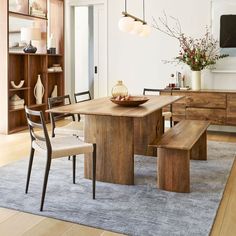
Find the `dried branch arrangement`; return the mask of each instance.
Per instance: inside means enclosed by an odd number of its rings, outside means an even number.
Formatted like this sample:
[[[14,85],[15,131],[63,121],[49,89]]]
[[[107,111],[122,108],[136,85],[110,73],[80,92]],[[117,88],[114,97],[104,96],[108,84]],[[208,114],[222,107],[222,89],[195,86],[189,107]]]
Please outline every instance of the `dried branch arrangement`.
[[[165,34],[178,40],[180,45],[179,55],[175,58],[175,62],[182,63],[186,64],[190,66],[191,70],[196,71],[200,71],[212,65],[216,64],[217,60],[229,56],[225,54],[221,55],[219,45],[217,40],[215,40],[210,32],[208,27],[206,27],[206,32],[203,38],[195,38],[187,36],[182,32],[180,21],[176,18],[171,16],[168,18],[164,12],[164,16],[158,18],[158,22],[154,17],[153,20],[153,28],[154,28]],[[170,27],[169,20],[173,21]],[[168,62],[174,62],[172,61],[165,61]]]

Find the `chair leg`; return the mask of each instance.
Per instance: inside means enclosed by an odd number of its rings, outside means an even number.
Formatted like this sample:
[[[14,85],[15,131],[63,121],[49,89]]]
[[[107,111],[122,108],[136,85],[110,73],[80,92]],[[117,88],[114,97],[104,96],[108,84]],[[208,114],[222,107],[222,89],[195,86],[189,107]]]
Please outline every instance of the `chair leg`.
[[[171,116],[170,118],[170,126],[172,129],[173,125],[173,120]]]
[[[70,156],[68,156],[68,160],[70,160]]]
[[[93,144],[93,164],[92,162],[93,170],[92,180],[93,184],[93,199],[95,199],[96,185],[96,144]]]
[[[28,191],[28,190],[30,179],[32,167],[34,155],[35,150],[32,148],[31,149],[29,163],[28,168],[27,179],[25,192],[27,195]]]
[[[43,186],[43,190],[42,194],[41,201],[40,211],[43,211],[43,208],[45,197],[47,185],[49,172],[50,170],[51,161],[51,157],[48,157],[46,165],[44,180]]]
[[[76,157],[77,156],[73,155],[73,184],[75,184],[76,172]]]

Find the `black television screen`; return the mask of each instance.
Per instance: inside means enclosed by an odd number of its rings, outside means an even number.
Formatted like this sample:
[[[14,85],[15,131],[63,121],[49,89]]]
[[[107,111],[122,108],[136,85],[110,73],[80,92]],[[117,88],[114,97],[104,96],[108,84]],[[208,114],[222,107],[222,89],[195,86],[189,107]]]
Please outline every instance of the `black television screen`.
[[[220,21],[220,47],[223,48],[232,48],[236,47],[236,15],[222,15]]]

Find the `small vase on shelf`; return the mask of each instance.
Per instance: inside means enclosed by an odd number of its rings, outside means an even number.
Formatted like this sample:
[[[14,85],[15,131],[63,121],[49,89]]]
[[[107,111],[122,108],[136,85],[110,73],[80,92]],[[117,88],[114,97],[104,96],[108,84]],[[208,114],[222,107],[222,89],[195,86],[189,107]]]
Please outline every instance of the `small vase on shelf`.
[[[201,71],[193,71],[192,69],[192,79],[191,77],[192,83],[192,90],[193,90],[197,91],[201,89]]]
[[[37,83],[36,84],[34,88],[34,95],[36,99],[36,104],[38,104],[38,105],[42,104],[42,101],[44,93],[44,87],[42,83],[40,75],[38,75]]]

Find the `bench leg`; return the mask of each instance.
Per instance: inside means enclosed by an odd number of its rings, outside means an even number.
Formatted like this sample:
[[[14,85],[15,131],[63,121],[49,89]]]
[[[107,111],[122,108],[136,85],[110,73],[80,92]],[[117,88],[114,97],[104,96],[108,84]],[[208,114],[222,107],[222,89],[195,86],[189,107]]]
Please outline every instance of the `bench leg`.
[[[197,142],[193,147],[191,151],[191,156],[189,157],[193,160],[207,160],[207,137],[206,130],[201,136]]]
[[[158,178],[157,185],[160,189],[168,191],[186,193],[190,192],[190,151],[172,149],[158,148]]]

